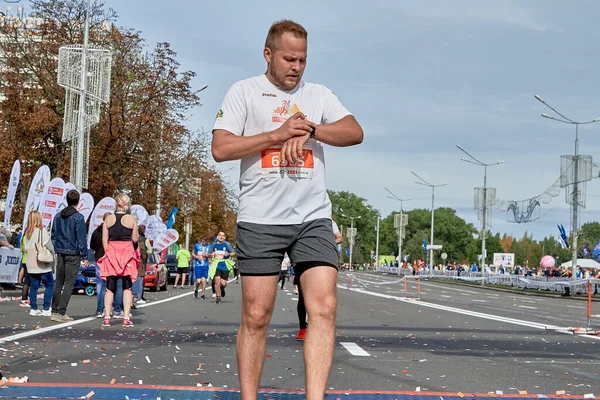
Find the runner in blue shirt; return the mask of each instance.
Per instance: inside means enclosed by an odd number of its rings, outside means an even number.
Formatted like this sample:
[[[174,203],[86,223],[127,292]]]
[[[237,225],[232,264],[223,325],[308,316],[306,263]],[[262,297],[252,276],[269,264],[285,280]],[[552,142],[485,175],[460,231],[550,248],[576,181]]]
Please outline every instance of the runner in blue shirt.
[[[208,262],[208,254],[210,251],[210,245],[208,245],[206,237],[199,241],[194,245],[192,255],[194,262],[194,271],[196,280],[194,294],[194,298],[198,297],[199,286],[202,285],[201,299],[205,301],[205,296],[206,282],[208,278],[209,263]]]
[[[219,232],[217,238],[217,242],[212,245],[209,252],[213,259],[221,259],[217,266],[217,270],[213,279],[213,289],[216,296],[216,302],[218,305],[221,301],[221,297],[225,297],[225,288],[227,285],[227,280],[229,276],[229,268],[224,260],[228,259],[235,254],[230,243],[225,241],[226,237],[225,232]]]

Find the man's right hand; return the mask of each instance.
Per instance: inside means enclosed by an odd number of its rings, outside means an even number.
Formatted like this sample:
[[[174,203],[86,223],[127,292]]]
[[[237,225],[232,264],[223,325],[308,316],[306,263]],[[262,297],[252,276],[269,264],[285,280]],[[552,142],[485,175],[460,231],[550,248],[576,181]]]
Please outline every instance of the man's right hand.
[[[276,135],[278,142],[283,143],[292,138],[299,136],[303,136],[312,131],[312,129],[316,127],[314,123],[306,119],[306,116],[302,112],[298,112],[293,115],[283,123],[283,125],[274,131]]]

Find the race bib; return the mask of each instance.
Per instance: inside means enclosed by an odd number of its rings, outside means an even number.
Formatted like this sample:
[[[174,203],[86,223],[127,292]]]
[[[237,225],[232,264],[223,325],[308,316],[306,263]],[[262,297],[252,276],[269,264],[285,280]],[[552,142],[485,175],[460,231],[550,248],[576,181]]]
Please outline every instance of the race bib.
[[[295,163],[290,163],[287,161],[282,164],[281,161],[281,148],[269,148],[271,149],[266,149],[261,152],[261,174],[265,177],[276,177],[286,175],[300,179],[312,179],[314,168],[314,158],[312,149],[303,149],[301,158]]]
[[[218,259],[222,259],[225,258],[226,251],[218,250],[216,251],[214,251],[214,257]]]

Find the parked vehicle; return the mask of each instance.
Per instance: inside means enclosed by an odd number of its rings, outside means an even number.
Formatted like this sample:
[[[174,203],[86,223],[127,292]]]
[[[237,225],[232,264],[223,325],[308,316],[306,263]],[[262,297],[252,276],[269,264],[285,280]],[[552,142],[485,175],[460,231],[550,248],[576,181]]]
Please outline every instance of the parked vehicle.
[[[164,263],[161,263],[161,259],[159,253],[148,254],[148,260],[146,266],[146,270],[144,278],[144,287],[150,288],[150,290],[155,292],[159,290],[167,290],[168,276],[168,272],[167,268]]]
[[[88,253],[88,266],[86,267],[80,266],[76,279],[74,286],[74,291],[78,293],[82,291],[89,296],[94,296],[96,293],[96,287],[97,275],[96,270],[97,266],[93,251],[90,250]]]
[[[174,281],[175,277],[177,274],[177,262],[176,255],[172,254],[168,254],[165,259],[165,263],[166,267],[168,270],[168,279]]]

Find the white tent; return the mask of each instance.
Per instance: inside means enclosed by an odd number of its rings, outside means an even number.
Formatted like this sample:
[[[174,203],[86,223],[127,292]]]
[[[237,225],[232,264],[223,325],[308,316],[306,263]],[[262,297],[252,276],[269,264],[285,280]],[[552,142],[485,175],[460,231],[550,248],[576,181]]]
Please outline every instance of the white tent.
[[[600,269],[600,263],[599,263],[592,259],[578,259],[577,261],[577,265],[582,267],[584,269]],[[567,267],[571,268],[572,266],[572,261],[561,263],[561,267]]]

